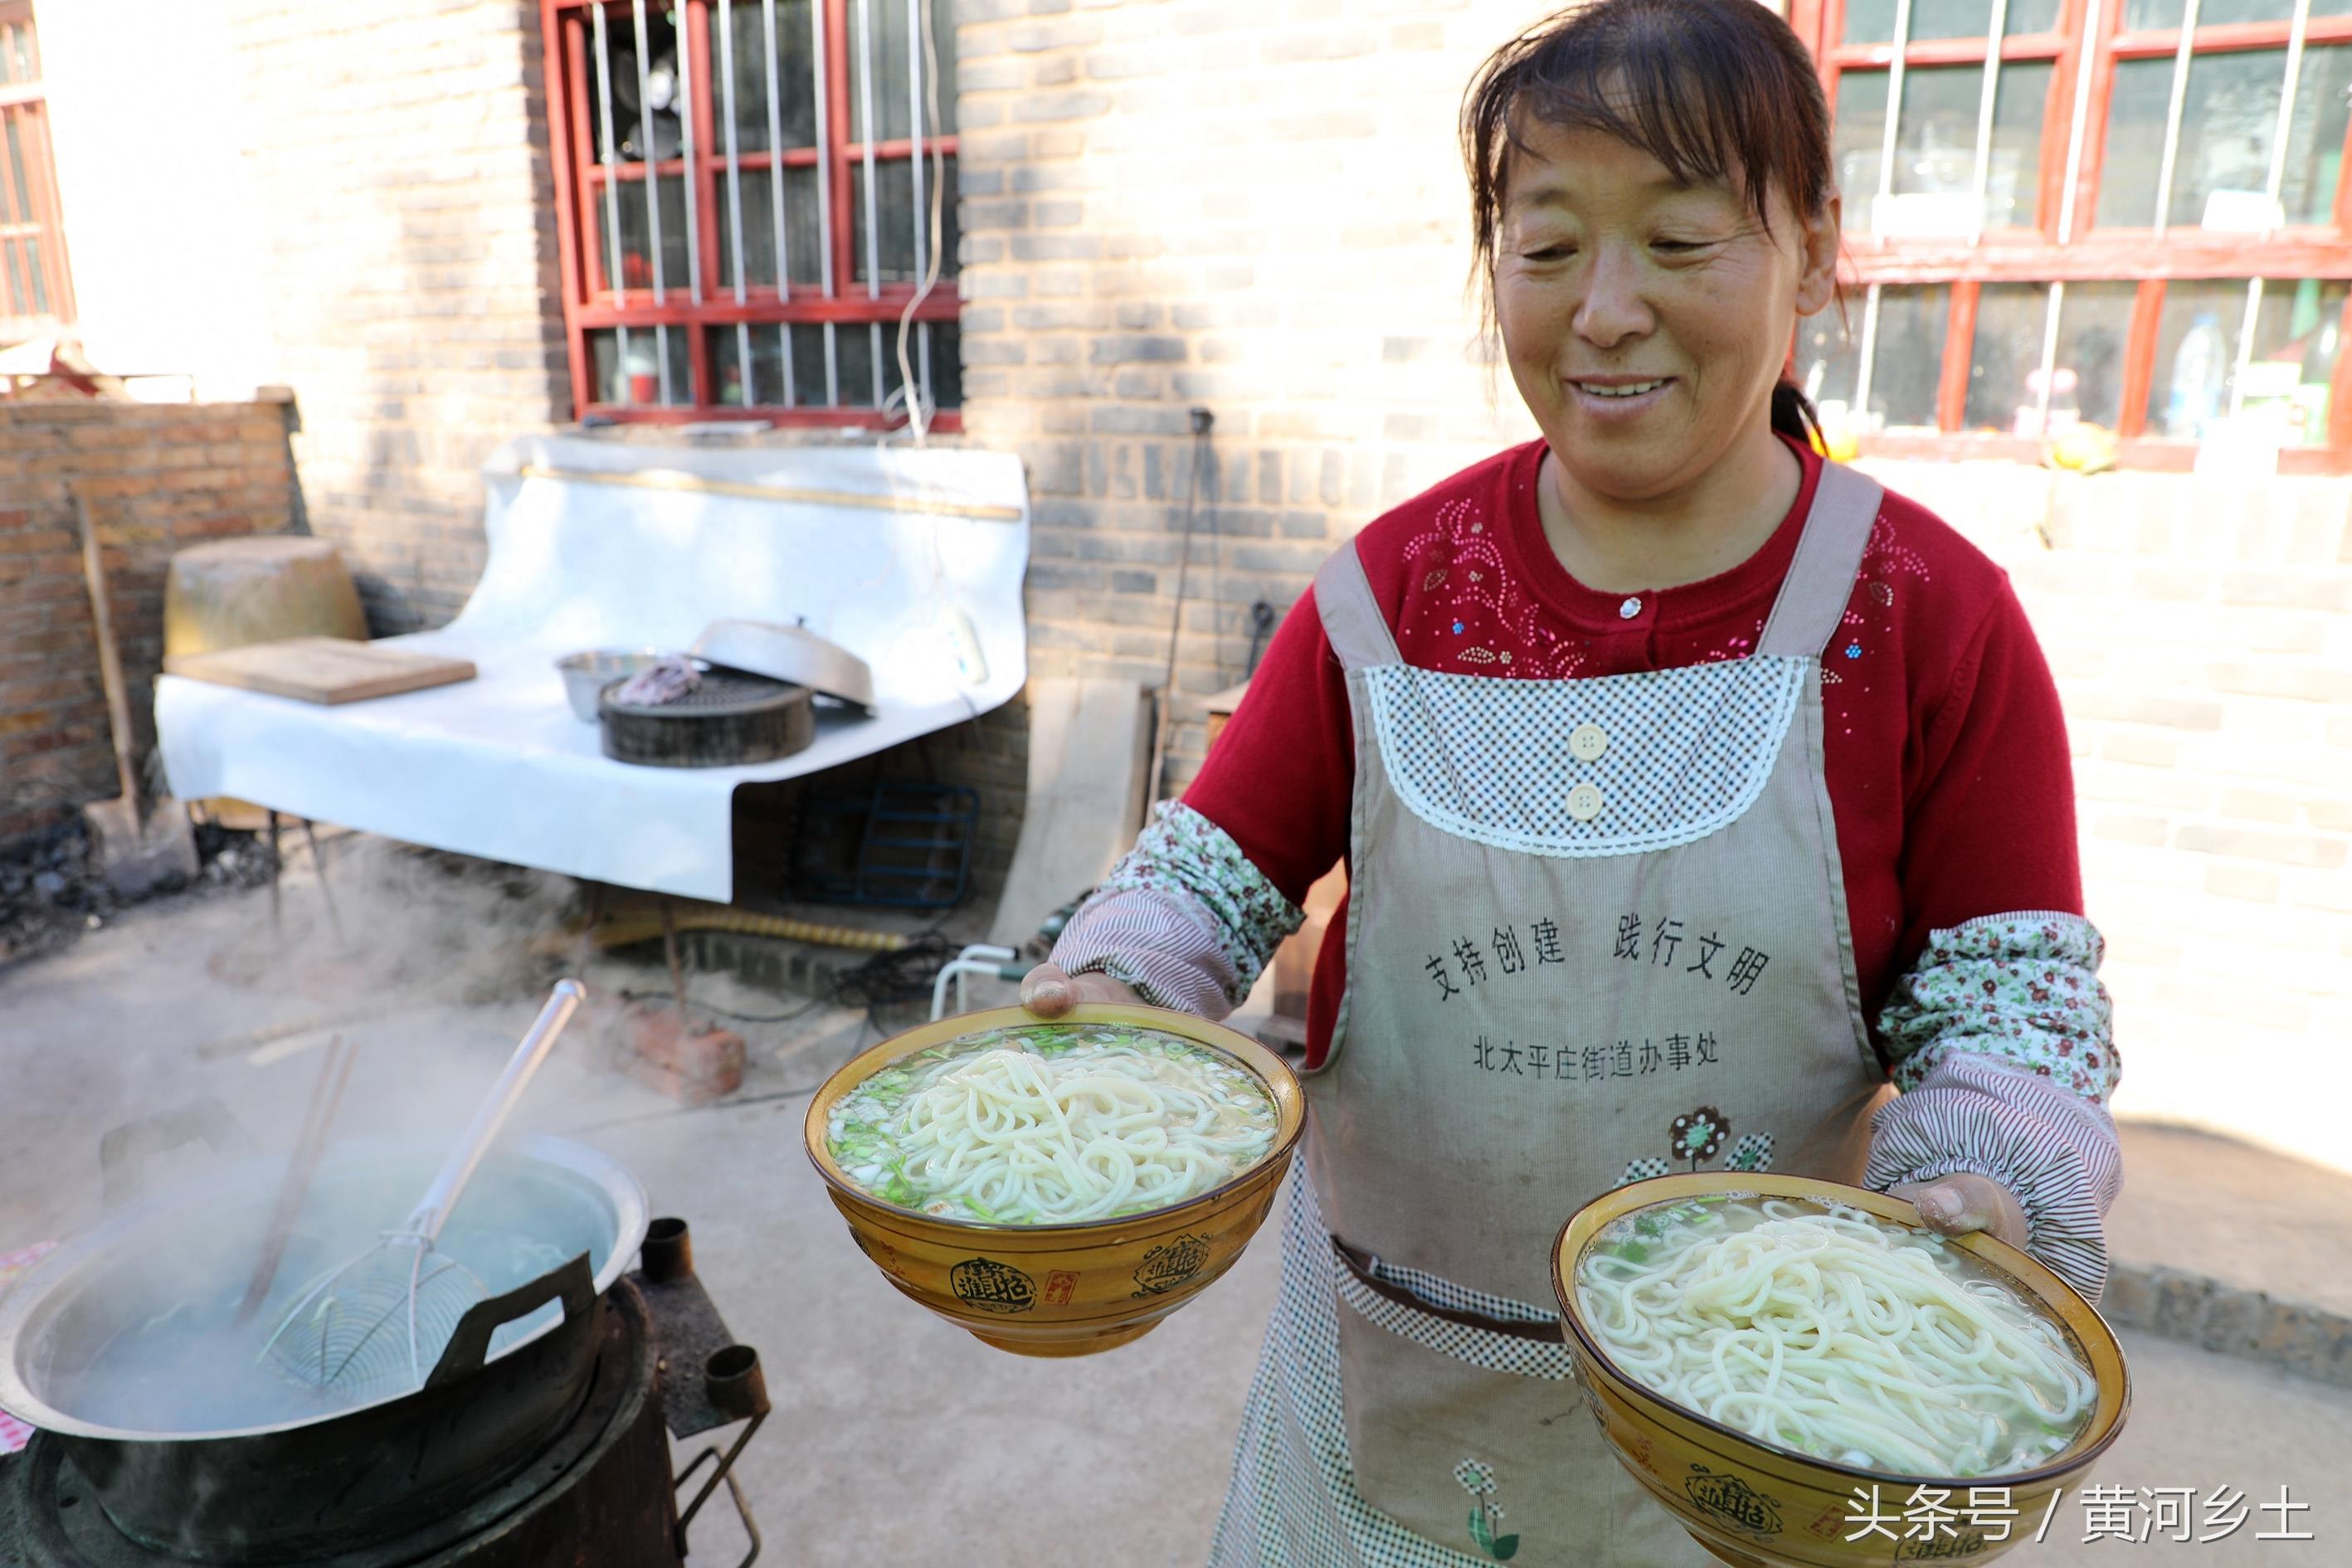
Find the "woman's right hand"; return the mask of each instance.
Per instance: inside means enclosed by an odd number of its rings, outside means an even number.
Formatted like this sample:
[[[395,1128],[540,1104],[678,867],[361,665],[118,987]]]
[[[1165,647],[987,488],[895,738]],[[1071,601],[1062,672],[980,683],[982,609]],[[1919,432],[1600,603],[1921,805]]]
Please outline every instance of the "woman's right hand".
[[[1074,976],[1049,962],[1036,965],[1024,977],[1020,989],[1020,1003],[1034,1015],[1045,1019],[1058,1018],[1082,1004],[1143,1005],[1143,998],[1131,987],[1100,973],[1087,973]]]

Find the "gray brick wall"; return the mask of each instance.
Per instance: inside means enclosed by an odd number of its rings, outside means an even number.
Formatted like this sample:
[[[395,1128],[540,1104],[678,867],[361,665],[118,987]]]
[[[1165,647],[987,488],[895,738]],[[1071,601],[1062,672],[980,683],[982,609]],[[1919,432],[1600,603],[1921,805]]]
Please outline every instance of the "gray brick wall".
[[[247,170],[269,217],[257,239],[279,378],[298,388],[302,426],[294,445],[312,530],[336,542],[354,570],[377,632],[405,631],[447,620],[468,595],[483,563],[481,460],[510,436],[547,429],[570,415],[538,7],[528,0],[367,0],[325,7],[272,0],[241,0],[227,10],[248,104]]]
[[[1197,769],[1203,737],[1202,699],[1244,677],[1252,647],[1252,605],[1286,612],[1332,544],[1381,510],[1532,428],[1483,362],[1466,281],[1466,205],[1453,131],[1460,92],[1477,62],[1542,8],[1480,0],[1175,0],[1157,5],[966,0],[960,7],[967,421],[974,438],[1019,451],[1028,463],[1038,523],[1029,599],[1034,667],[1045,673],[1087,670],[1160,683],[1183,584],[1171,782]],[[1195,453],[1186,411],[1200,405],[1215,416],[1206,451]],[[1190,569],[1182,565],[1186,501],[1194,501]]]

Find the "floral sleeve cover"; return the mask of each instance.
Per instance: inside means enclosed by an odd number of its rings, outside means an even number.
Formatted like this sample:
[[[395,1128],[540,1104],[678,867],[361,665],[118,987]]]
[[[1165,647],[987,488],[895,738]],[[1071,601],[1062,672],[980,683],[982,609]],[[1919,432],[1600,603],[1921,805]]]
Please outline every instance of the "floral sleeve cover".
[[[1051,960],[1069,973],[1101,973],[1133,987],[1150,1003],[1221,1019],[1245,998],[1279,942],[1300,926],[1304,918],[1222,828],[1181,801],[1160,803],[1132,850],[1121,858],[1076,911],[1055,942]]]
[[[1901,1094],[1876,1112],[1865,1180],[1875,1189],[1969,1171],[1988,1176],[2016,1194],[2027,1215],[2030,1251],[2095,1302],[2108,1273],[2103,1218],[2121,1185],[2121,1161],[2107,1100],[2119,1076],[2108,995],[2095,976],[2104,946],[2096,929],[2078,915],[2042,911],[1989,916],[1934,932],[1919,959],[1896,985],[1879,1020]]]

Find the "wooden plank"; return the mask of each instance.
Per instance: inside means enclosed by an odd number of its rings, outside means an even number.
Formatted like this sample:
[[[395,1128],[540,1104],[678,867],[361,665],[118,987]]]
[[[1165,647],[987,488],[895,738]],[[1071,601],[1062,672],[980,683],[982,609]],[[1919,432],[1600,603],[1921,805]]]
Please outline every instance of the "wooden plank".
[[[1133,845],[1143,818],[1145,784],[1153,732],[1150,706],[1137,682],[1108,679],[1033,679],[1028,685],[1031,726],[1028,795],[1021,830],[989,941],[1018,948],[1056,909],[1091,889]]]
[[[191,679],[328,705],[378,698],[471,679],[477,675],[476,666],[467,660],[339,638],[311,637],[166,658],[165,671]]]

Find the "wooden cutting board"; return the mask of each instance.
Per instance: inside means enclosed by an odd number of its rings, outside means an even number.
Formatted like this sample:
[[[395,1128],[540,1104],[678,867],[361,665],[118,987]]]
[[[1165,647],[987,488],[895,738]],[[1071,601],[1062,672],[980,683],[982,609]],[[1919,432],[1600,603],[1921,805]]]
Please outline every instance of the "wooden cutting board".
[[[475,679],[478,670],[470,661],[363,642],[320,637],[308,637],[165,658],[166,672],[200,680],[330,705],[393,695]]]

